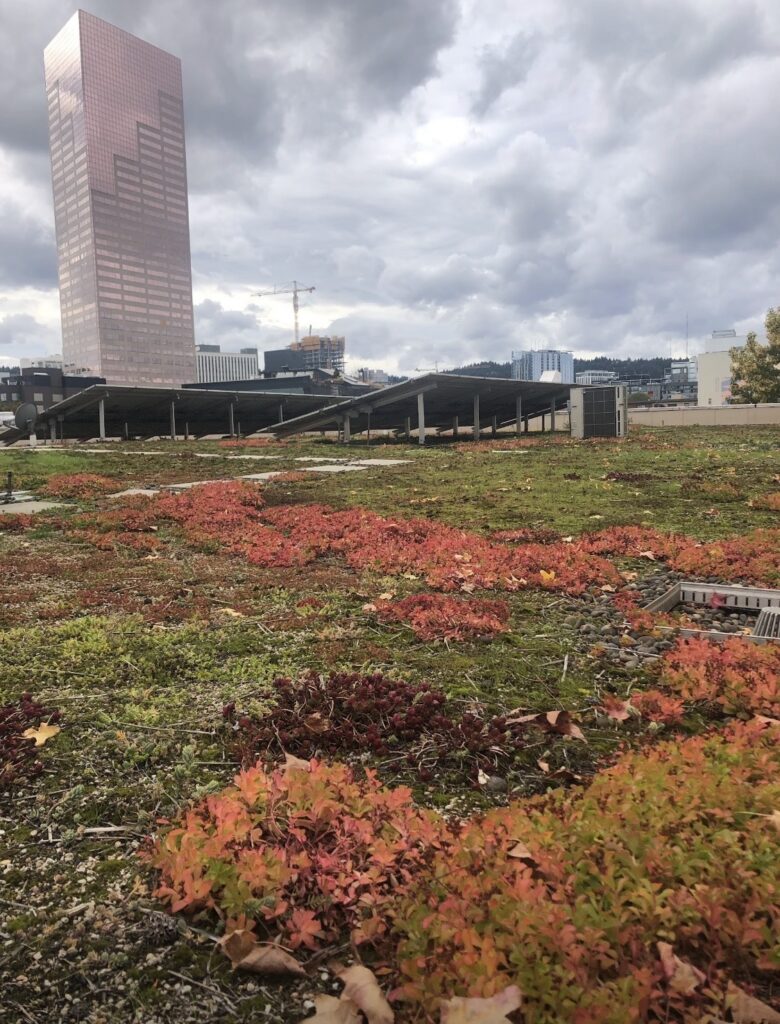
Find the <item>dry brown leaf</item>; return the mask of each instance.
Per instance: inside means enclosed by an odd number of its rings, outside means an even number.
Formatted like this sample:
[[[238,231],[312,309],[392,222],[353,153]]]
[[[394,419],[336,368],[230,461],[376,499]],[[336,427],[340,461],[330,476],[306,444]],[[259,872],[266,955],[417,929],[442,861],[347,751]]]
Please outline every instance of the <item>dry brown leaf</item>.
[[[279,946],[274,944],[259,944],[254,934],[247,929],[236,929],[221,938],[219,944],[225,954],[231,961],[234,969],[246,970],[261,974],[284,975],[301,975],[305,973],[299,962]]]
[[[362,611],[366,613],[372,613],[377,611],[377,605],[371,602],[369,602],[362,605]]]
[[[384,601],[388,601],[392,600],[395,596],[395,591],[388,591],[379,595],[378,600]]]
[[[61,730],[59,726],[43,723],[37,728],[29,728],[22,733],[23,737],[29,739],[34,739],[36,748],[42,746],[51,738],[57,735]]]
[[[692,994],[701,983],[705,981],[705,976],[700,970],[677,957],[669,943],[657,942],[657,948],[665,976],[671,989],[681,994],[688,995]]]
[[[549,762],[542,760],[538,760],[537,763],[538,766],[541,771],[546,774],[549,774],[551,770]]]
[[[453,997],[442,1005],[441,1011],[440,1024],[509,1024],[508,1014],[520,1008],[522,1001],[522,995],[518,986],[510,986],[502,992],[490,998],[475,998]]]
[[[243,613],[236,610],[230,607],[225,607],[218,609],[219,613],[227,616],[236,618],[241,617],[245,617]]]
[[[572,723],[570,713],[565,711],[552,711],[547,713],[544,717],[554,731],[562,735],[571,737],[582,741],[587,742],[585,737],[581,730],[573,721]]]
[[[507,852],[507,856],[514,859],[518,859],[535,864],[536,862],[536,858],[522,841],[516,841],[512,848]]]
[[[480,768],[478,771],[477,780],[479,785],[483,786],[487,784],[489,780],[489,776]]]
[[[292,769],[296,770],[311,771],[311,763],[308,761],[297,757],[286,752],[284,752],[285,761],[284,770],[285,772]]]
[[[769,823],[772,824],[777,831],[780,832],[780,810],[776,810],[767,816]]]
[[[780,726],[780,719],[777,719],[762,715],[757,715],[750,721],[756,722],[768,727],[776,727]]]
[[[640,558],[646,558],[650,562],[655,562],[656,558],[652,551],[640,551],[637,557]]]
[[[750,995],[734,984],[729,984],[727,998],[735,1024],[780,1024],[780,1013],[762,1001]]]
[[[303,718],[303,723],[306,729],[315,734],[322,734],[329,731],[330,727],[330,723],[328,719],[324,718],[320,712],[315,712]]]
[[[394,1024],[395,1015],[385,998],[372,971],[362,965],[355,965],[345,968],[340,965],[330,965],[333,972],[345,985],[343,998],[351,1001],[365,1014],[368,1024]]]
[[[361,1018],[358,1008],[355,1003],[348,999],[339,999],[330,995],[319,995],[314,998],[315,1016],[306,1018],[301,1024],[348,1024],[361,1024]]]

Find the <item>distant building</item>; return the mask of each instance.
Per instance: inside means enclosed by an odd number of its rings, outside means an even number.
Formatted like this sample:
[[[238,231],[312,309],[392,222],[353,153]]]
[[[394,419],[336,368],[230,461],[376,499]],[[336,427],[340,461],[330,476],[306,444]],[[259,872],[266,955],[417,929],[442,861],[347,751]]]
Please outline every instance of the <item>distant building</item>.
[[[197,383],[209,383],[236,380],[249,380],[257,378],[259,373],[259,357],[257,348],[243,348],[238,352],[222,352],[220,345],[201,344],[196,346],[197,376]]]
[[[46,48],[44,55],[64,359],[104,377],[112,384],[177,386],[196,375],[181,67],[180,59],[80,9],[74,14]]]
[[[558,371],[561,375],[561,382],[565,384],[574,384],[574,361],[572,352],[546,349],[512,352],[512,377],[517,380],[534,381],[541,381],[543,372],[550,371]]]
[[[329,336],[311,335],[303,338],[298,342],[293,342],[287,349],[271,350],[264,352],[264,369],[266,373],[301,370],[328,369],[344,373],[345,338],[341,336]]]
[[[748,338],[744,336],[737,336],[736,331],[714,331],[711,338],[707,340],[704,353],[700,354],[697,359],[698,387],[698,406],[722,406],[730,403],[732,380],[730,349],[744,347]]]
[[[359,379],[365,383],[370,383],[387,384],[389,380],[387,372],[381,369],[361,368],[358,373]]]
[[[618,375],[615,371],[597,370],[589,370],[575,374],[575,383],[579,385],[605,385],[618,381]]]
[[[0,381],[0,403],[30,403],[35,405],[39,412],[45,412],[52,406],[96,384],[106,384],[104,377],[64,374],[61,368],[45,368],[25,367],[17,374]]]

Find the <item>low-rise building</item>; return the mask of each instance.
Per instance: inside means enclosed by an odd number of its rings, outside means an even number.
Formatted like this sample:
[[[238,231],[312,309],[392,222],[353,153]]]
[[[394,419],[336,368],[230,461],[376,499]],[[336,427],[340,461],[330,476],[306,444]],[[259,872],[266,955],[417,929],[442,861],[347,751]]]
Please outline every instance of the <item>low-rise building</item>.
[[[257,348],[243,348],[236,352],[223,352],[220,345],[210,344],[196,345],[197,383],[211,383],[229,380],[249,380],[259,377],[259,356]]]
[[[748,339],[744,336],[738,336],[734,330],[727,331],[714,331],[711,338],[707,340],[704,353],[699,354],[697,362],[698,384],[698,406],[723,406],[729,404],[731,397],[732,376],[731,365],[731,349],[743,347]]]
[[[618,381],[618,375],[615,371],[601,370],[589,370],[575,374],[575,383],[579,385],[588,385],[592,386],[607,385]]]
[[[104,377],[64,374],[60,368],[48,368],[24,367],[15,375],[8,376],[5,381],[0,381],[0,403],[17,404],[30,403],[35,405],[39,412],[45,412],[52,406],[96,384],[106,384]]]

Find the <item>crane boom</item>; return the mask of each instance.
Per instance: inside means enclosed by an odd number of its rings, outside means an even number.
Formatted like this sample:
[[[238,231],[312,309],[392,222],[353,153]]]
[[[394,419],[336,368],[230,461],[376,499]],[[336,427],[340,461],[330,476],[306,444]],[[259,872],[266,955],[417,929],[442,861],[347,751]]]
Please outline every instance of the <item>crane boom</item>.
[[[299,322],[298,318],[299,308],[298,295],[301,293],[312,293],[316,288],[316,286],[307,286],[299,285],[297,281],[293,281],[291,287],[285,286],[274,286],[271,290],[253,293],[257,297],[264,297],[285,294],[292,294],[293,298],[294,322],[294,331],[295,343],[299,344]]]

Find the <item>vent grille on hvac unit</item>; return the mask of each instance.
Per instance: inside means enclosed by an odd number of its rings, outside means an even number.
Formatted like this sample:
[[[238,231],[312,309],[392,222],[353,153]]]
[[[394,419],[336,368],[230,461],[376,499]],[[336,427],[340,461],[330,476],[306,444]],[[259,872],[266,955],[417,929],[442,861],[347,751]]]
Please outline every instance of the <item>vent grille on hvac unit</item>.
[[[752,635],[767,638],[776,639],[780,639],[780,607],[765,607],[760,612],[757,620],[755,626],[752,631]]]

